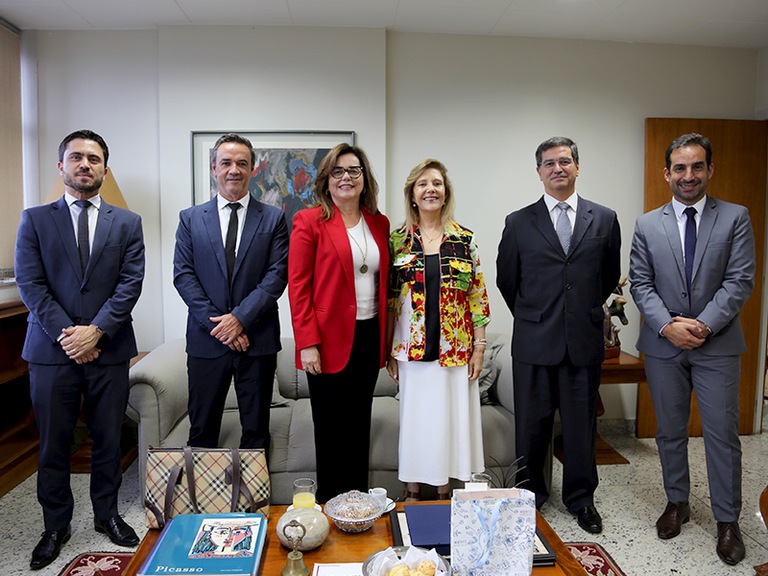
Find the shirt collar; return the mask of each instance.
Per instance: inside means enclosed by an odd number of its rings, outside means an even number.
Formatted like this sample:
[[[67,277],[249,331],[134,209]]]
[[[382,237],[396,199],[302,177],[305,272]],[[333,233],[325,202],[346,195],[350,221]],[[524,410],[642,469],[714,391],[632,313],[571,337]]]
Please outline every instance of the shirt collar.
[[[551,213],[560,201],[551,196],[545,192],[543,196],[546,205],[549,212]],[[578,196],[576,192],[575,192],[565,200],[565,201],[574,212],[575,213],[577,208],[578,202]]]
[[[686,218],[684,211],[688,206],[679,201],[677,198],[673,197],[672,201],[672,205],[675,212],[676,216],[679,220]],[[705,194],[699,201],[692,205],[696,210],[697,214],[701,215],[705,207],[707,200],[707,195]]]
[[[98,209],[100,209],[101,202],[102,200],[99,194],[94,196],[87,199],[94,206]],[[68,207],[71,207],[78,199],[73,196],[66,191],[64,194],[65,201],[67,202]]]
[[[230,201],[224,198],[219,194],[217,194],[217,206],[219,211],[227,207]],[[243,208],[247,209],[250,199],[250,194],[246,194],[240,199],[236,202],[242,204]]]

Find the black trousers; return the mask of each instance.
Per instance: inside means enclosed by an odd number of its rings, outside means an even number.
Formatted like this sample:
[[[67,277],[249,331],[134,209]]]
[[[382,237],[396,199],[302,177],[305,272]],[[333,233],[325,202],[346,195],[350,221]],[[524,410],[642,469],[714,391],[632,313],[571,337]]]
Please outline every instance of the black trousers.
[[[242,434],[239,448],[264,448],[268,457],[270,440],[269,425],[271,398],[277,359],[277,354],[253,356],[230,350],[222,356],[211,359],[188,356],[189,401],[190,433],[188,442],[189,446],[214,448],[219,446],[219,437],[226,398],[233,378],[238,404]]]
[[[323,504],[334,496],[354,489],[367,492],[368,480],[371,420],[373,395],[379,371],[380,338],[378,318],[356,322],[355,335],[351,354],[347,364],[341,372],[333,374],[307,375],[314,428],[317,476],[317,501]]]
[[[552,366],[541,366],[513,360],[515,411],[516,455],[520,459],[516,481],[519,486],[533,491],[536,495],[536,505],[540,508],[549,497],[544,474],[544,467],[552,437],[555,411],[560,410],[564,455],[562,499],[567,508],[573,512],[594,503],[593,496],[598,484],[595,449],[597,395],[600,379],[601,365],[576,366],[566,357],[560,364]]]
[[[82,405],[85,419],[93,444],[91,459],[90,496],[95,517],[104,522],[117,514],[118,492],[122,479],[120,444],[121,432],[128,396],[128,362],[112,365],[101,365],[90,363],[79,365],[73,361],[63,365],[46,365],[30,363],[30,392],[40,438],[40,447],[37,484],[38,499],[43,509],[45,530],[63,530],[72,520],[74,504],[70,483],[70,457],[74,431]]]

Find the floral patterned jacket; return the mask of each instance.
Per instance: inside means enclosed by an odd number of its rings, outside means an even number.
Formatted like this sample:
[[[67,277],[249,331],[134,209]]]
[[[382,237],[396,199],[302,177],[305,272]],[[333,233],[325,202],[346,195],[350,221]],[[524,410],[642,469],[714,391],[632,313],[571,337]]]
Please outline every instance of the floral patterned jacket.
[[[446,225],[440,249],[440,333],[439,364],[445,367],[466,365],[471,357],[474,329],[490,323],[489,302],[474,235],[471,231],[452,221]],[[409,236],[403,227],[390,233],[390,268],[388,298],[388,310],[394,314],[394,331],[391,354],[400,361],[419,360],[424,356],[426,339],[425,316],[425,265],[423,247],[419,230],[415,226],[413,235]]]

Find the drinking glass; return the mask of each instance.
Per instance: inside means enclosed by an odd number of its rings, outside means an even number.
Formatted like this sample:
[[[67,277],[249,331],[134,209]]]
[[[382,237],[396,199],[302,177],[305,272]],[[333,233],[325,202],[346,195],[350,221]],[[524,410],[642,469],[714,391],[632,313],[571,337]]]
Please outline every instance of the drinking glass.
[[[312,478],[299,478],[293,482],[293,504],[294,508],[314,508],[315,505],[316,483]]]

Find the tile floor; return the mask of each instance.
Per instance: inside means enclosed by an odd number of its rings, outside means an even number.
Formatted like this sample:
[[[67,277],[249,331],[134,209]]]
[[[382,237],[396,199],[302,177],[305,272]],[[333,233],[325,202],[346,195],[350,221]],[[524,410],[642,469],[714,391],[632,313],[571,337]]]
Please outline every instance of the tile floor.
[[[599,432],[612,446],[630,460],[630,465],[599,466],[600,485],[596,494],[596,504],[604,519],[604,533],[592,536],[581,530],[559,500],[561,465],[555,461],[553,496],[541,512],[564,541],[591,541],[601,543],[629,576],[754,576],[753,565],[768,562],[768,531],[759,516],[758,499],[768,480],[768,425],[761,435],[743,436],[743,509],[740,523],[747,550],[745,560],[736,567],[727,567],[717,557],[715,551],[716,525],[709,508],[702,439],[692,439],[689,446],[692,471],[691,520],[676,539],[665,541],[657,539],[654,524],[666,503],[661,484],[660,467],[654,439],[635,439],[625,421],[608,421],[600,420]],[[35,497],[35,475],[0,499],[0,575],[15,576],[32,573],[28,568],[30,554],[42,531],[41,513]],[[72,481],[76,504],[72,538],[65,546],[59,559],[48,567],[35,573],[41,576],[57,576],[67,562],[83,551],[121,551],[104,536],[94,532],[88,494],[88,475],[74,475]],[[137,498],[138,488],[136,463],[126,472],[121,490],[120,511],[142,537],[145,532],[142,507]]]
[[[598,466],[600,484],[595,496],[595,504],[603,519],[604,531],[598,535],[590,535],[582,530],[560,500],[562,466],[556,459],[553,472],[553,495],[541,511],[563,541],[589,541],[601,544],[628,576],[754,576],[753,566],[768,562],[768,531],[759,514],[759,496],[768,483],[768,427],[764,423],[763,434],[741,437],[743,457],[742,510],[740,525],[746,548],[746,557],[738,566],[730,567],[721,562],[716,554],[716,522],[711,514],[702,439],[694,438],[689,441],[689,459],[691,470],[691,518],[678,537],[665,541],[656,537],[655,522],[666,506],[666,498],[662,488],[660,466],[655,439],[636,439],[625,421],[599,421],[598,429],[602,437],[631,462],[627,465]]]

